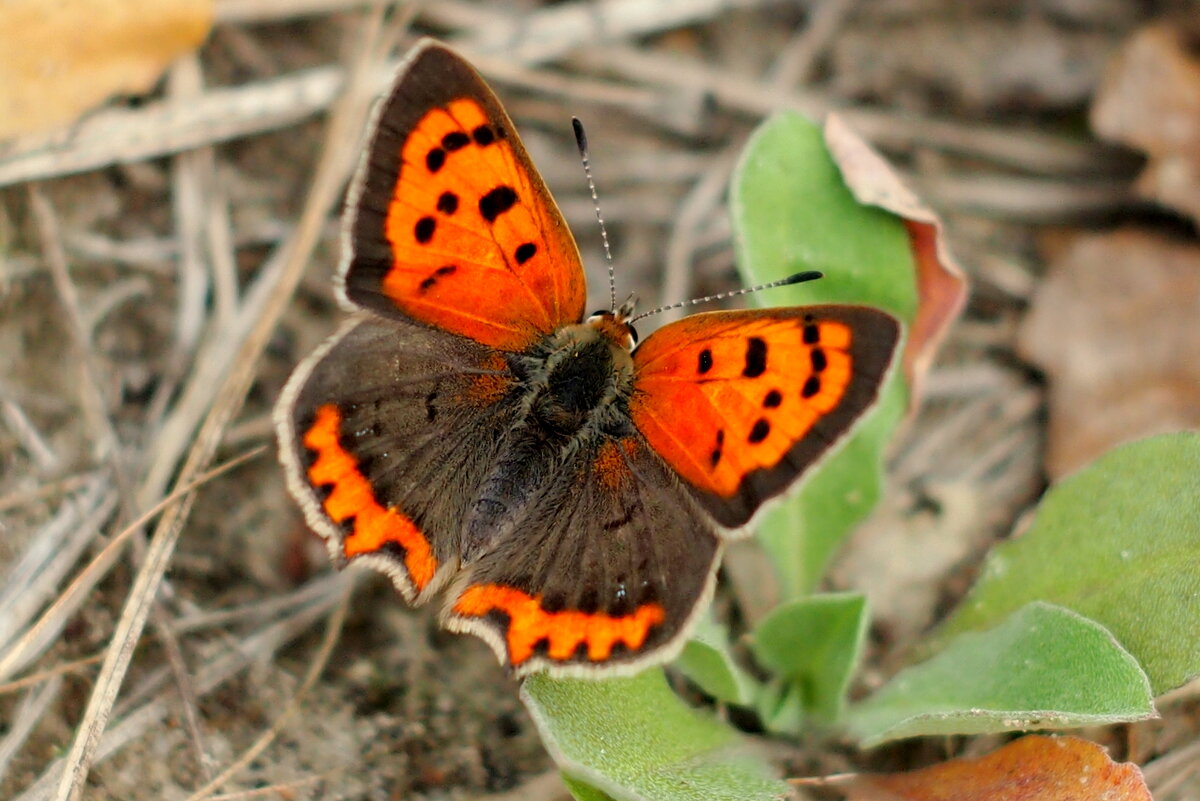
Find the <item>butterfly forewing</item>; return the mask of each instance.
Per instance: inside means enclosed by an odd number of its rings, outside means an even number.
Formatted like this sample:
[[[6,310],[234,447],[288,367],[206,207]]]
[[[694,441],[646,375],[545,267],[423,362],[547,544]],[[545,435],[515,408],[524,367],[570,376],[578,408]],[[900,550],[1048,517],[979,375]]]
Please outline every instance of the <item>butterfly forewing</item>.
[[[471,66],[441,44],[427,41],[418,46],[403,67],[389,96],[377,107],[375,127],[352,189],[348,211],[347,256],[341,274],[347,300],[387,316],[400,314],[506,351],[521,351],[564,324],[580,321],[587,291],[575,242],[498,100]]]
[[[694,315],[656,330],[634,353],[637,375],[631,405],[632,420],[658,454],[676,471],[708,512],[726,528],[743,526],[765,501],[783,491],[845,434],[875,398],[883,376],[891,362],[899,334],[896,319],[875,309],[845,306],[808,307],[718,312]]]

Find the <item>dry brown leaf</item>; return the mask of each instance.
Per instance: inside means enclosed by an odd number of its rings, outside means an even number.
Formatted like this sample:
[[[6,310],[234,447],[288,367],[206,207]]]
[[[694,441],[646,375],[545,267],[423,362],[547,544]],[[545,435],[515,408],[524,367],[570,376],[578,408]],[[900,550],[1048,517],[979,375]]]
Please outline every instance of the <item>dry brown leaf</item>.
[[[0,139],[64,125],[115,93],[140,93],[150,88],[174,58],[202,43],[213,21],[212,0],[55,0],[5,0],[0,9],[0,61]]]
[[[904,773],[858,776],[846,784],[845,790],[850,801],[1152,801],[1138,766],[1131,763],[1114,763],[1100,746],[1079,738],[1029,735],[980,758],[954,760],[919,770]]]
[[[1108,70],[1092,109],[1092,125],[1100,136],[1127,144],[1146,153],[1149,161],[1137,184],[1137,190],[1146,197],[1180,210],[1200,222],[1200,23],[1192,21],[1187,26],[1159,23],[1143,29],[1131,38]]]
[[[1116,444],[1157,433],[1200,427],[1200,270],[1200,246],[1172,241],[1151,233],[1128,229],[1110,233],[1079,236],[1056,260],[1035,295],[1019,334],[1018,349],[1023,357],[1043,368],[1050,383],[1046,467],[1052,479],[1076,470]]]
[[[902,218],[907,228],[917,268],[918,312],[906,339],[903,364],[910,391],[910,408],[915,408],[920,398],[921,381],[928,370],[938,347],[965,304],[967,287],[965,276],[950,252],[940,218],[903,184],[890,165],[836,114],[829,114],[825,127],[825,141],[851,192],[860,203],[879,207]]]

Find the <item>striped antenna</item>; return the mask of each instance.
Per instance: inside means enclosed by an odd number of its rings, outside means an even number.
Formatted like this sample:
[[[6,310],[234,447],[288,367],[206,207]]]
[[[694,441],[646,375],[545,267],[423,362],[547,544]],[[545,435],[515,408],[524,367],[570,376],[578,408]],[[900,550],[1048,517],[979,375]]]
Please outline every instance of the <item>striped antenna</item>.
[[[818,271],[803,271],[783,279],[746,288],[724,292],[712,295],[662,306],[640,314],[626,321],[631,324],[643,318],[670,310],[724,299],[778,287],[785,286],[822,278],[823,274]]]
[[[572,117],[572,123],[577,145],[584,170],[600,230],[607,264],[610,287],[610,309],[614,314],[617,310],[615,284],[615,272],[606,230],[599,205],[597,194],[590,167],[587,138],[581,121],[576,117]]]

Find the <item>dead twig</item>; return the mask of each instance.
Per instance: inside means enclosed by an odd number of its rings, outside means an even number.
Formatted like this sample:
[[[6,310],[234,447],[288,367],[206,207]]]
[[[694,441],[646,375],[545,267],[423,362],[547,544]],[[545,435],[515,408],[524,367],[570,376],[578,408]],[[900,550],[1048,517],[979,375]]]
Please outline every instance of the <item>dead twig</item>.
[[[101,532],[103,523],[111,516],[117,502],[108,475],[97,473],[79,493],[65,499],[54,516],[33,535],[21,556],[12,565],[5,578],[0,596],[0,681],[9,676],[15,647],[9,645],[30,619],[56,594],[61,583],[79,558]],[[53,636],[57,629],[46,634]],[[40,645],[33,650],[40,651]]]
[[[232,459],[182,485],[134,520],[109,542],[58,596],[53,603],[41,616],[0,658],[0,681],[8,678],[37,656],[66,623],[67,619],[78,609],[91,589],[111,568],[126,543],[140,528],[173,503],[219,475],[263,453],[265,448],[260,447]]]
[[[96,478],[97,473],[81,473],[43,484],[33,489],[16,491],[0,497],[0,513],[28,504],[73,492],[85,486]]]
[[[98,653],[91,656],[57,665],[47,669],[33,673],[19,679],[0,685],[0,695],[11,693],[44,682],[57,676],[78,671],[100,662],[103,658],[103,653]]]
[[[8,731],[0,742],[0,780],[3,780],[11,762],[43,716],[58,697],[62,687],[62,675],[56,675],[49,678],[43,686],[32,688],[18,706],[8,726]]]
[[[784,93],[751,77],[738,75],[694,59],[614,44],[601,47],[585,46],[578,49],[575,59],[587,68],[624,76],[638,83],[709,92],[722,107],[757,117],[788,108],[814,119],[822,119],[835,109],[853,128],[877,146],[902,151],[917,144],[987,160],[997,164],[1044,174],[1105,174],[1122,161],[1111,157],[1115,149],[1093,142],[1064,138],[1033,130],[1023,130],[914,116],[885,110],[836,104],[832,99],[813,92]]]
[[[131,486],[124,460],[121,444],[112,421],[109,406],[102,389],[102,371],[89,344],[89,337],[77,291],[68,271],[66,257],[56,217],[48,199],[35,183],[29,186],[29,199],[43,254],[60,300],[65,310],[68,323],[83,369],[83,405],[85,412],[91,408],[94,422],[98,429],[96,436],[112,469],[122,507],[126,517],[131,516],[133,505]]]
[[[9,430],[32,460],[39,473],[46,475],[51,474],[58,469],[61,460],[50,445],[29,419],[22,408],[15,402],[7,398],[0,398],[0,414]]]
[[[264,662],[275,652],[304,633],[315,623],[327,615],[329,610],[342,596],[343,585],[353,583],[356,577],[355,572],[349,571],[331,577],[325,587],[327,593],[306,606],[296,608],[286,617],[235,643],[196,670],[194,681],[198,697],[205,697],[255,662]],[[118,752],[121,748],[155,730],[172,710],[173,693],[164,691],[149,700],[125,710],[117,723],[104,733],[95,752],[95,761],[100,762]],[[50,796],[56,781],[61,779],[66,758],[60,758],[48,765],[39,778],[13,801],[42,801]]]

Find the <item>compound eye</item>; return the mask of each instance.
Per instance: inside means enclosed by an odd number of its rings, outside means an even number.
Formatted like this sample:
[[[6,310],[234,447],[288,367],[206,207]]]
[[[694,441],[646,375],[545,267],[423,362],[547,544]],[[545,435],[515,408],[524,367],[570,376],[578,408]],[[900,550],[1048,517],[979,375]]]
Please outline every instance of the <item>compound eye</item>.
[[[587,317],[586,322],[594,322],[606,316],[611,316],[611,312],[605,309],[601,309],[593,312]]]
[[[626,324],[626,327],[633,345],[638,344],[639,340],[638,334],[636,330],[633,325]]]

